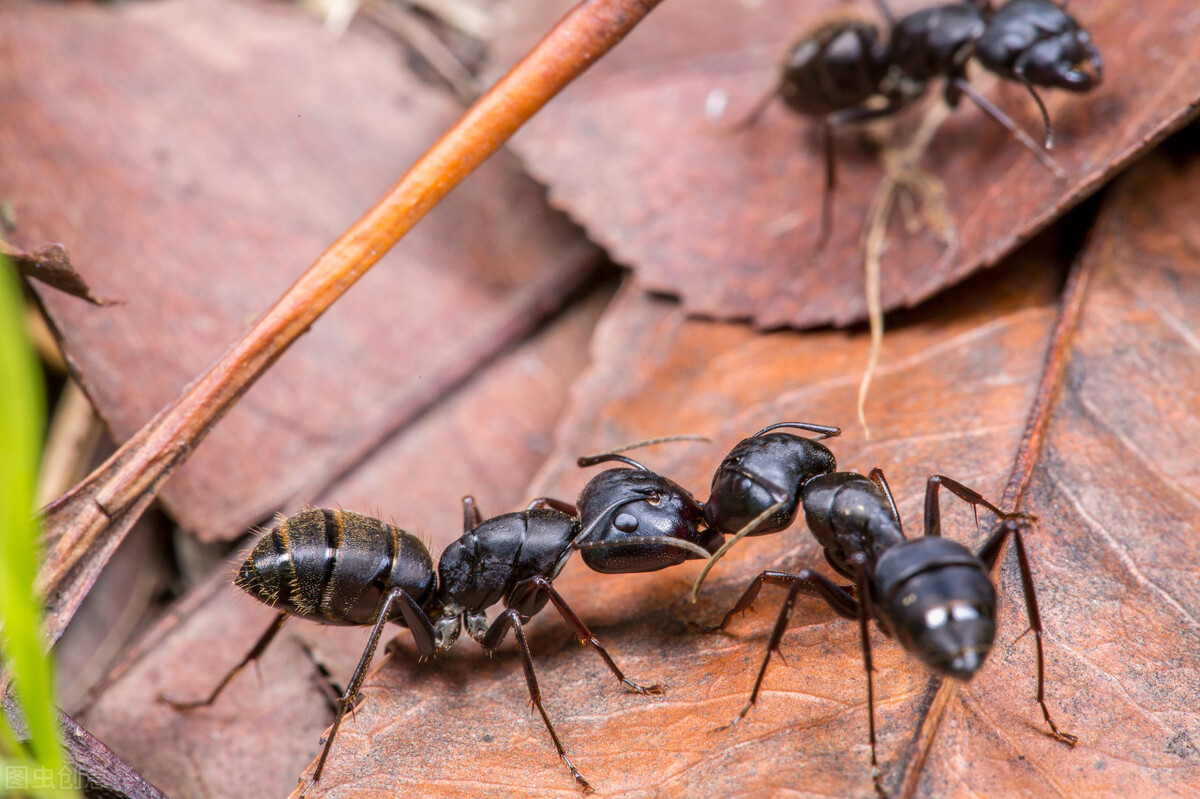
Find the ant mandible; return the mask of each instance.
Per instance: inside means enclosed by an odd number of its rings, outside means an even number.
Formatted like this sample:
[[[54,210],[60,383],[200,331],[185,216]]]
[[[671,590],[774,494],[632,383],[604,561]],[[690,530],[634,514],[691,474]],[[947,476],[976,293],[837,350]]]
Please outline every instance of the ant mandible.
[[[1018,139],[1042,164],[1062,180],[1068,176],[1018,125],[970,85],[966,78],[967,65],[972,58],[1001,78],[1023,84],[1037,104],[1045,129],[1044,149],[1052,148],[1053,136],[1049,115],[1035,87],[1052,87],[1085,93],[1101,83],[1103,71],[1102,57],[1086,31],[1054,0],[1011,0],[994,10],[989,0],[968,0],[926,8],[896,19],[884,0],[874,0],[891,31],[883,43],[876,25],[859,19],[835,19],[796,40],[783,63],[777,88],[757,105],[738,127],[754,124],[776,94],[795,113],[820,121],[825,174],[821,226],[816,249],[823,249],[832,229],[831,201],[836,181],[832,131],[839,126],[890,116],[923,96],[932,77],[945,78],[944,100],[954,109],[964,94]],[[1086,61],[1092,71],[1080,69]]]
[[[785,586],[790,590],[778,616],[748,702],[729,726],[743,719],[757,699],[772,653],[778,649],[799,593],[820,597],[839,615],[858,622],[867,684],[869,733],[873,786],[884,797],[878,768],[869,621],[873,619],[886,636],[893,638],[935,673],[967,682],[980,669],[992,647],[995,633],[996,591],[989,576],[1010,536],[1015,545],[1030,627],[1036,640],[1037,699],[1053,738],[1073,747],[1078,739],[1058,729],[1045,702],[1042,624],[1022,529],[1034,517],[1002,510],[968,487],[943,475],[932,475],[927,481],[923,537],[906,539],[893,496],[881,469],[875,468],[867,475],[836,471],[836,457],[818,439],[839,435],[840,428],[789,422],[772,425],[735,445],[716,471],[704,517],[714,531],[733,536],[710,559],[694,584],[693,601],[711,567],[742,537],[782,531],[791,525],[800,509],[832,569],[853,583],[842,586],[815,570],[760,572],[714,630],[724,629],[735,615],[748,609],[764,584]],[[1001,524],[976,553],[941,535],[939,489],[944,488],[976,509],[981,505],[997,516]],[[817,438],[808,438],[777,430],[787,427],[817,433]]]
[[[701,530],[704,509],[682,487],[624,456],[608,453],[579,459],[581,466],[616,460],[633,467],[604,470],[588,482],[575,505],[548,498],[535,499],[525,510],[484,520],[471,496],[463,498],[464,533],[441,554],[436,572],[427,549],[415,536],[377,519],[345,510],[308,509],[288,517],[261,537],[239,569],[234,583],[254,598],[278,610],[277,615],[252,648],[203,700],[185,701],[159,696],[179,711],[212,705],[237,673],[261,656],[290,616],[326,624],[372,627],[369,639],[342,697],[313,773],[301,794],[305,795],[319,782],[343,716],[353,707],[387,622],[409,628],[421,656],[435,656],[452,647],[465,625],[468,635],[489,653],[498,649],[510,630],[515,634],[532,703],[540,713],[560,758],[584,791],[593,789],[570,761],[544,706],[523,625],[550,602],[582,643],[594,648],[621,684],[638,693],[659,693],[663,686],[643,686],[627,678],[599,641],[552,586],[573,552],[581,549],[586,565],[602,573],[647,572],[712,555],[724,540],[719,534]],[[485,610],[500,602],[506,608],[489,624]]]

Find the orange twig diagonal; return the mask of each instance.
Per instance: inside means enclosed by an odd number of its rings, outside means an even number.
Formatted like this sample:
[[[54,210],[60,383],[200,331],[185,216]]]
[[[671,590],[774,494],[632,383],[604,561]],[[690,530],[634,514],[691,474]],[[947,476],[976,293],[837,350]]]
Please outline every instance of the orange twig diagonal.
[[[410,169],[389,194],[330,247],[253,327],[175,400],[131,438],[103,466],[46,509],[46,560],[36,584],[48,606],[46,640],[56,641],[108,557],[165,480],[236,400],[314,321],[449,192],[486,159],[548,101],[624,37],[660,0],[587,0],[573,10]]]

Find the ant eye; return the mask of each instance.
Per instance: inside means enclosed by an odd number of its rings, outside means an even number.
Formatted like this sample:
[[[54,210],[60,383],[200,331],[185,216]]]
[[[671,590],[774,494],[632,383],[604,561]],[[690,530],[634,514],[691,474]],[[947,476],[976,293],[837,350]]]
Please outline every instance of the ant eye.
[[[622,512],[618,514],[615,519],[613,524],[616,529],[622,532],[629,533],[635,532],[638,528],[639,524],[638,518],[631,514]]]
[[[751,490],[753,486],[753,481],[749,478],[745,476],[740,476],[734,483],[733,488],[734,494],[739,497],[742,497],[748,494]]]

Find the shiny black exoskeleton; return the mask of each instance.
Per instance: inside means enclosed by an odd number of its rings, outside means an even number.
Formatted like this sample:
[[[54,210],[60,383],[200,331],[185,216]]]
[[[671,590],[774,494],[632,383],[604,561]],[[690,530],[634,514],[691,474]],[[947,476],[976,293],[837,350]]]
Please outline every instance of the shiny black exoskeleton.
[[[183,702],[163,696],[159,698],[181,711],[212,705],[228,684],[247,665],[259,658],[290,616],[325,624],[374,627],[365,649],[341,699],[315,771],[301,795],[306,795],[320,777],[342,719],[354,703],[386,623],[392,622],[409,628],[421,652],[432,653],[435,645],[427,616],[439,607],[436,574],[427,548],[413,535],[377,519],[345,510],[307,509],[286,518],[260,538],[239,569],[233,582],[254,598],[278,610],[275,619],[243,659],[229,671],[205,699]]]
[[[642,686],[628,679],[552,585],[573,552],[581,549],[586,565],[601,573],[652,572],[691,559],[708,557],[723,543],[723,537],[700,529],[704,511],[685,489],[623,456],[608,454],[579,459],[582,466],[615,459],[631,464],[635,469],[610,469],[596,476],[582,490],[576,506],[546,498],[535,500],[527,510],[482,521],[470,497],[464,499],[465,534],[445,550],[439,562],[439,608],[432,628],[438,652],[451,647],[465,624],[468,634],[489,652],[498,648],[511,628],[516,636],[532,701],[542,717],[558,754],[585,791],[592,788],[570,761],[544,707],[522,626],[550,601],[581,642],[594,648],[620,682],[637,693],[658,693],[662,686]],[[485,609],[502,601],[506,608],[489,626]]]
[[[971,489],[945,476],[933,475],[926,484],[924,536],[907,540],[892,495],[881,470],[875,468],[867,475],[837,471],[833,452],[816,440],[778,431],[786,426],[818,433],[821,438],[838,435],[838,428],[796,423],[772,425],[736,445],[718,468],[704,512],[713,530],[733,536],[710,560],[696,582],[697,592],[710,567],[741,537],[786,530],[802,508],[808,528],[823,548],[825,558],[837,573],[853,582],[843,586],[808,568],[794,573],[765,570],[753,581],[716,629],[723,629],[737,613],[748,609],[764,583],[789,587],[749,700],[733,723],[745,716],[756,700],[772,653],[778,648],[799,593],[820,596],[838,615],[858,621],[867,677],[871,758],[875,788],[883,795],[877,768],[871,658],[867,628],[869,619],[937,674],[968,681],[984,662],[995,636],[996,593],[989,575],[1010,535],[1015,543],[1031,629],[1036,633],[1037,699],[1054,738],[1073,746],[1076,738],[1058,730],[1045,703],[1042,631],[1034,586],[1021,531],[1030,516],[1004,512]],[[975,554],[959,543],[941,537],[939,489],[943,487],[974,507],[983,506],[998,516],[1001,528]]]
[[[628,679],[551,584],[577,548],[591,569],[607,573],[652,571],[689,560],[707,558],[721,545],[724,536],[701,530],[704,510],[684,489],[623,456],[608,454],[581,460],[581,465],[617,459],[636,468],[606,470],[587,483],[576,505],[546,498],[536,500],[524,511],[483,519],[470,496],[463,499],[464,534],[444,550],[435,571],[427,549],[414,536],[382,521],[349,511],[309,509],[287,518],[258,541],[236,575],[235,585],[280,612],[250,651],[203,700],[184,702],[162,697],[179,710],[211,705],[238,672],[260,657],[290,616],[326,624],[372,626],[370,638],[337,708],[336,716],[303,796],[319,781],[344,714],[353,707],[386,622],[407,626],[421,655],[432,656],[450,649],[465,626],[469,636],[490,652],[498,648],[511,628],[515,634],[533,704],[541,714],[559,755],[585,791],[591,788],[569,760],[543,705],[522,625],[550,601],[582,642],[595,649],[622,684],[639,693],[657,693],[661,686],[642,686]],[[489,625],[486,609],[502,602],[505,609]]]
[[[994,10],[989,2],[962,2],[929,7],[893,21],[884,0],[875,0],[891,25],[888,55],[890,65],[916,87],[938,76],[945,79],[944,98],[954,108],[964,93],[1029,147],[1030,142],[1010,118],[971,88],[965,72],[970,59],[1003,78],[1023,84],[1036,103],[1044,123],[1046,149],[1052,148],[1053,136],[1048,113],[1035,87],[1052,87],[1087,93],[1101,82],[1104,68],[1100,54],[1087,32],[1054,0],[1010,0]],[[1032,146],[1034,154],[1044,160],[1044,153]],[[1090,72],[1080,68],[1087,62]]]
[[[1045,149],[1051,148],[1053,139],[1049,116],[1035,87],[1054,87],[1076,92],[1088,92],[1102,81],[1103,66],[1099,51],[1085,30],[1054,0],[1012,0],[994,9],[988,0],[968,0],[925,8],[896,20],[883,0],[875,1],[890,28],[885,41],[875,25],[855,18],[829,21],[793,43],[784,61],[775,93],[796,113],[820,121],[826,176],[818,249],[822,248],[831,230],[831,198],[836,179],[832,139],[834,127],[892,115],[924,94],[931,79],[945,79],[944,98],[954,108],[964,94],[1000,123],[1056,175],[1066,176],[1044,151],[1001,110],[969,86],[966,73],[971,59],[1002,78],[1024,84],[1037,105],[1045,127]],[[754,109],[744,124],[754,123],[770,100],[770,95]]]
[[[765,97],[738,127],[753,125],[776,94],[793,112],[819,121],[826,176],[820,233],[816,247],[822,249],[832,229],[832,194],[837,180],[832,137],[835,128],[847,124],[860,123],[892,114],[917,96],[907,81],[892,79],[889,54],[876,26],[858,19],[840,19],[830,21],[797,40],[791,47],[781,67],[779,83],[773,93]]]

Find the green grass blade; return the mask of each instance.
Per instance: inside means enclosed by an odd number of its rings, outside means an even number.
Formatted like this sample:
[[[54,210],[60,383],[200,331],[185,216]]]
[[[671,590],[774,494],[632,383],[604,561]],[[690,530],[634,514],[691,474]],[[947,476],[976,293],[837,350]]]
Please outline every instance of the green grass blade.
[[[33,517],[33,499],[44,425],[44,389],[39,368],[25,335],[23,302],[20,284],[10,263],[0,257],[0,622],[5,669],[12,677],[30,735],[29,746],[37,769],[61,774],[63,763],[50,662],[43,652],[41,606],[32,593],[37,561],[37,524]],[[25,752],[4,752],[13,761],[25,761]],[[4,734],[0,741],[12,741],[11,735]]]

